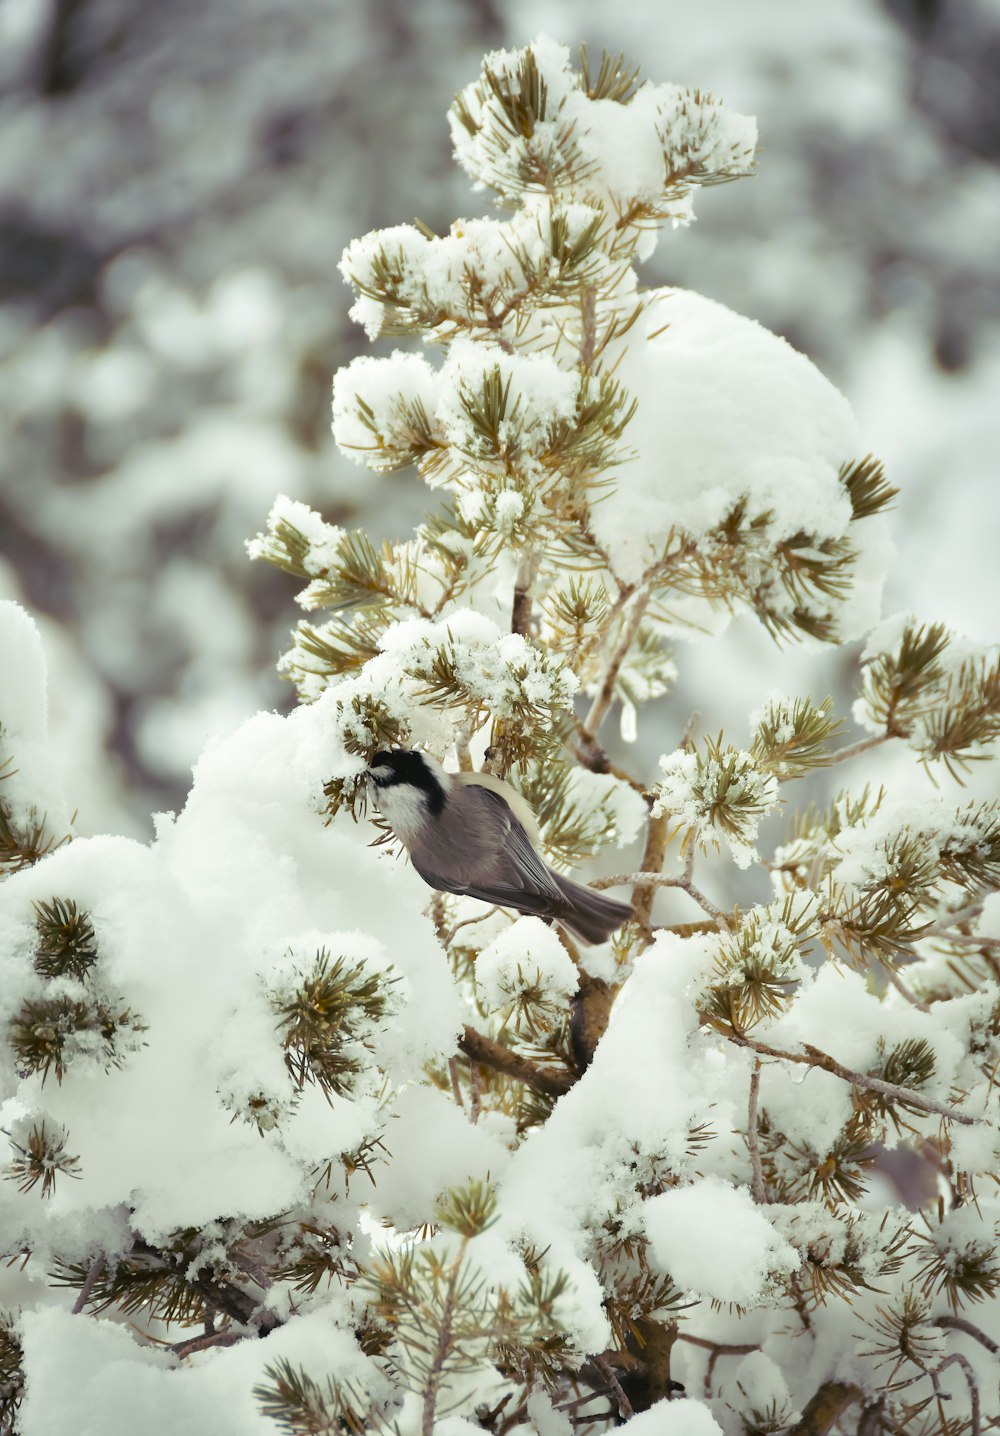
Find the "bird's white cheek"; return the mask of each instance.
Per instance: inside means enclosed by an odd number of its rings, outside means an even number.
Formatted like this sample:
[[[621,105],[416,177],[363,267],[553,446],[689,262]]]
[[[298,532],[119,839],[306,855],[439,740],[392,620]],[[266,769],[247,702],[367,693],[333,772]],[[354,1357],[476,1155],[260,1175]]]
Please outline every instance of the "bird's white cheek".
[[[380,812],[404,844],[409,847],[418,837],[425,824],[425,800],[423,795],[410,788],[402,786],[385,788],[376,794],[376,801]]]

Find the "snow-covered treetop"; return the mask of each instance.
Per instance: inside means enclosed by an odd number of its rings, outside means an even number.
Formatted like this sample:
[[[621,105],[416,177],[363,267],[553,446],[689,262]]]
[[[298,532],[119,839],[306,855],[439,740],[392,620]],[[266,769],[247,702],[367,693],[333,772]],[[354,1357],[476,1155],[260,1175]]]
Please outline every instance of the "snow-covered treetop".
[[[534,195],[557,196],[616,210],[621,229],[638,229],[662,218],[685,223],[691,218],[690,195],[698,187],[752,172],[758,131],[754,119],[732,111],[708,95],[667,84],[638,83],[638,72],[604,55],[597,74],[592,75],[585,56],[582,71],[572,67],[569,49],[542,35],[522,50],[492,52],[485,57],[480,78],[461,91],[448,114],[456,158],[479,188],[490,187],[507,203],[519,203]]]

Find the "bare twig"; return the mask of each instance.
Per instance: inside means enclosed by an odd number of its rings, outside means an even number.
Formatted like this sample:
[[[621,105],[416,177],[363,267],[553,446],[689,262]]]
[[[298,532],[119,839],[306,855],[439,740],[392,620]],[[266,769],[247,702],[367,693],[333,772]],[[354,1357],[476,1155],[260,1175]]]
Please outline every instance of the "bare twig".
[[[711,1396],[712,1378],[716,1362],[720,1356],[731,1355],[748,1355],[760,1349],[759,1345],[749,1344],[744,1345],[719,1343],[678,1330],[677,1339],[708,1350],[710,1354],[704,1377],[703,1389],[706,1397]]]
[[[708,1350],[730,1355],[743,1355],[750,1354],[760,1349],[759,1344],[731,1344],[721,1343],[686,1332],[681,1328],[677,1333],[677,1339]]]
[[[767,1200],[760,1154],[757,1118],[761,1065],[759,1057],[755,1057],[750,1083],[748,1113],[748,1143],[752,1175],[752,1194],[755,1202],[765,1204]]]
[[[961,1331],[970,1336],[977,1341],[993,1354],[1000,1356],[1000,1345],[984,1332],[965,1317],[947,1314],[932,1319],[930,1324],[943,1329],[953,1329]]]
[[[497,906],[492,906],[485,912],[458,922],[451,928],[443,938],[444,945],[449,948],[457,933],[461,929],[484,921],[500,910]]]
[[[953,1352],[946,1356],[938,1366],[935,1374],[939,1376],[948,1366],[954,1364],[958,1365],[964,1376],[969,1389],[971,1412],[971,1422],[969,1436],[980,1436],[981,1430],[981,1413],[979,1393],[974,1370],[971,1364],[965,1356],[957,1352]]]
[[[826,755],[823,766],[827,766],[852,759],[891,740],[898,735],[892,734],[880,734],[862,740]]]
[[[577,734],[566,742],[577,761],[590,771],[600,774],[610,774],[631,787],[637,792],[651,805],[652,800],[642,782],[622,768],[612,762],[603,748],[592,735],[585,731],[582,723],[577,719],[576,724]]]
[[[457,1060],[455,1057],[450,1057],[448,1064],[454,1098],[459,1109],[464,1110],[464,1103],[459,1082]]]
[[[860,1088],[877,1091],[926,1112],[938,1115],[965,1125],[980,1125],[985,1119],[962,1112],[915,1091],[867,1074],[854,1071],[842,1065],[829,1055],[808,1044],[803,1044],[804,1052],[790,1052],[774,1048],[744,1034],[725,1033],[726,1039],[740,1046],[749,1048],[760,1054],[787,1061],[820,1068]]]
[[[589,736],[596,736],[612,702],[618,674],[629,652],[637,634],[651,597],[649,589],[637,591],[633,597],[631,610],[623,619],[618,638],[606,665],[602,682],[584,722],[585,733]]]
[[[695,886],[689,877],[682,874],[678,876],[668,876],[655,872],[642,871],[634,873],[620,874],[592,881],[589,886],[598,889],[629,885],[635,887],[641,884],[643,888],[664,887],[674,887],[684,891],[712,917],[718,927],[724,931],[729,931],[729,922],[725,913]]]
[[[553,1410],[560,1412],[566,1412],[575,1411],[580,1407],[591,1403],[608,1395],[608,1390],[602,1389],[588,1392],[580,1396],[575,1397],[568,1401],[554,1406]]]
[[[910,1379],[896,1384],[892,1388],[895,1393],[919,1384],[923,1379],[929,1379],[935,1394],[939,1402],[951,1400],[951,1396],[941,1390],[940,1374],[951,1365],[958,1365],[964,1376],[969,1389],[971,1412],[971,1422],[969,1436],[980,1436],[981,1431],[980,1418],[980,1403],[978,1386],[972,1365],[964,1355],[954,1352],[944,1357],[938,1365],[931,1369],[923,1369]]]
[[[85,1279],[78,1296],[72,1308],[72,1315],[81,1314],[84,1310],[99,1276],[105,1265],[105,1255],[101,1252],[92,1262],[87,1272]]]
[[[921,938],[940,934],[969,921],[980,915],[984,904],[984,899],[979,900],[953,912],[944,915],[923,929]]]
[[[618,1414],[623,1417],[628,1417],[636,1414],[615,1373],[606,1357],[596,1355],[591,1358],[592,1363],[607,1381],[611,1390],[614,1394],[618,1407]]]
[[[470,1063],[470,1124],[476,1125],[480,1116],[481,1106],[481,1090],[480,1075],[476,1063]]]
[[[898,974],[889,963],[883,964],[883,969],[889,982],[907,1002],[913,1005],[923,1012],[927,1012],[931,1010],[929,1005],[917,996],[903,983]]]
[[[555,1069],[549,1070],[538,1067],[528,1059],[487,1037],[469,1026],[465,1026],[457,1046],[471,1059],[513,1078],[524,1082],[535,1090],[551,1096],[561,1096],[572,1087],[576,1079],[570,1071]]]
[[[985,949],[1000,947],[1000,938],[978,936],[978,935],[956,933],[952,934],[940,933],[941,940],[950,944],[976,947]],[[921,933],[921,940],[928,935],[925,933]]]

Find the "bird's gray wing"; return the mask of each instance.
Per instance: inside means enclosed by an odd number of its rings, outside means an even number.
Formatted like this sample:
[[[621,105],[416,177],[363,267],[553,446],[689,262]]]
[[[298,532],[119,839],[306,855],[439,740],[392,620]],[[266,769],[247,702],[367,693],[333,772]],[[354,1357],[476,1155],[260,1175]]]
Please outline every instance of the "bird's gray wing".
[[[487,788],[476,787],[472,790],[481,796],[483,801],[492,806],[502,819],[504,835],[504,851],[523,878],[526,889],[530,887],[562,903],[563,896],[555,880],[531,841],[525,829],[502,796]]]
[[[431,871],[423,853],[410,852],[416,869],[432,887],[533,913],[549,913],[553,907],[563,908],[566,899],[522,826],[502,796],[483,786],[469,784],[455,793],[451,825],[461,846],[453,846],[447,855],[446,872]]]

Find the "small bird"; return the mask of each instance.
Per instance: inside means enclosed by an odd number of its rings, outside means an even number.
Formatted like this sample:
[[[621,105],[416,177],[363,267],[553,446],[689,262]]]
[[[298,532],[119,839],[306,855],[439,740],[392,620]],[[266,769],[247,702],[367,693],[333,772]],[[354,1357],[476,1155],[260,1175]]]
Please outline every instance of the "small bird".
[[[473,772],[448,773],[432,757],[420,751],[395,750],[376,753],[367,770],[376,806],[407,849],[416,872],[432,887],[557,921],[587,945],[603,942],[633,914],[631,908],[572,881],[550,868],[539,853],[541,841],[537,823],[528,804],[511,786],[491,775]]]

